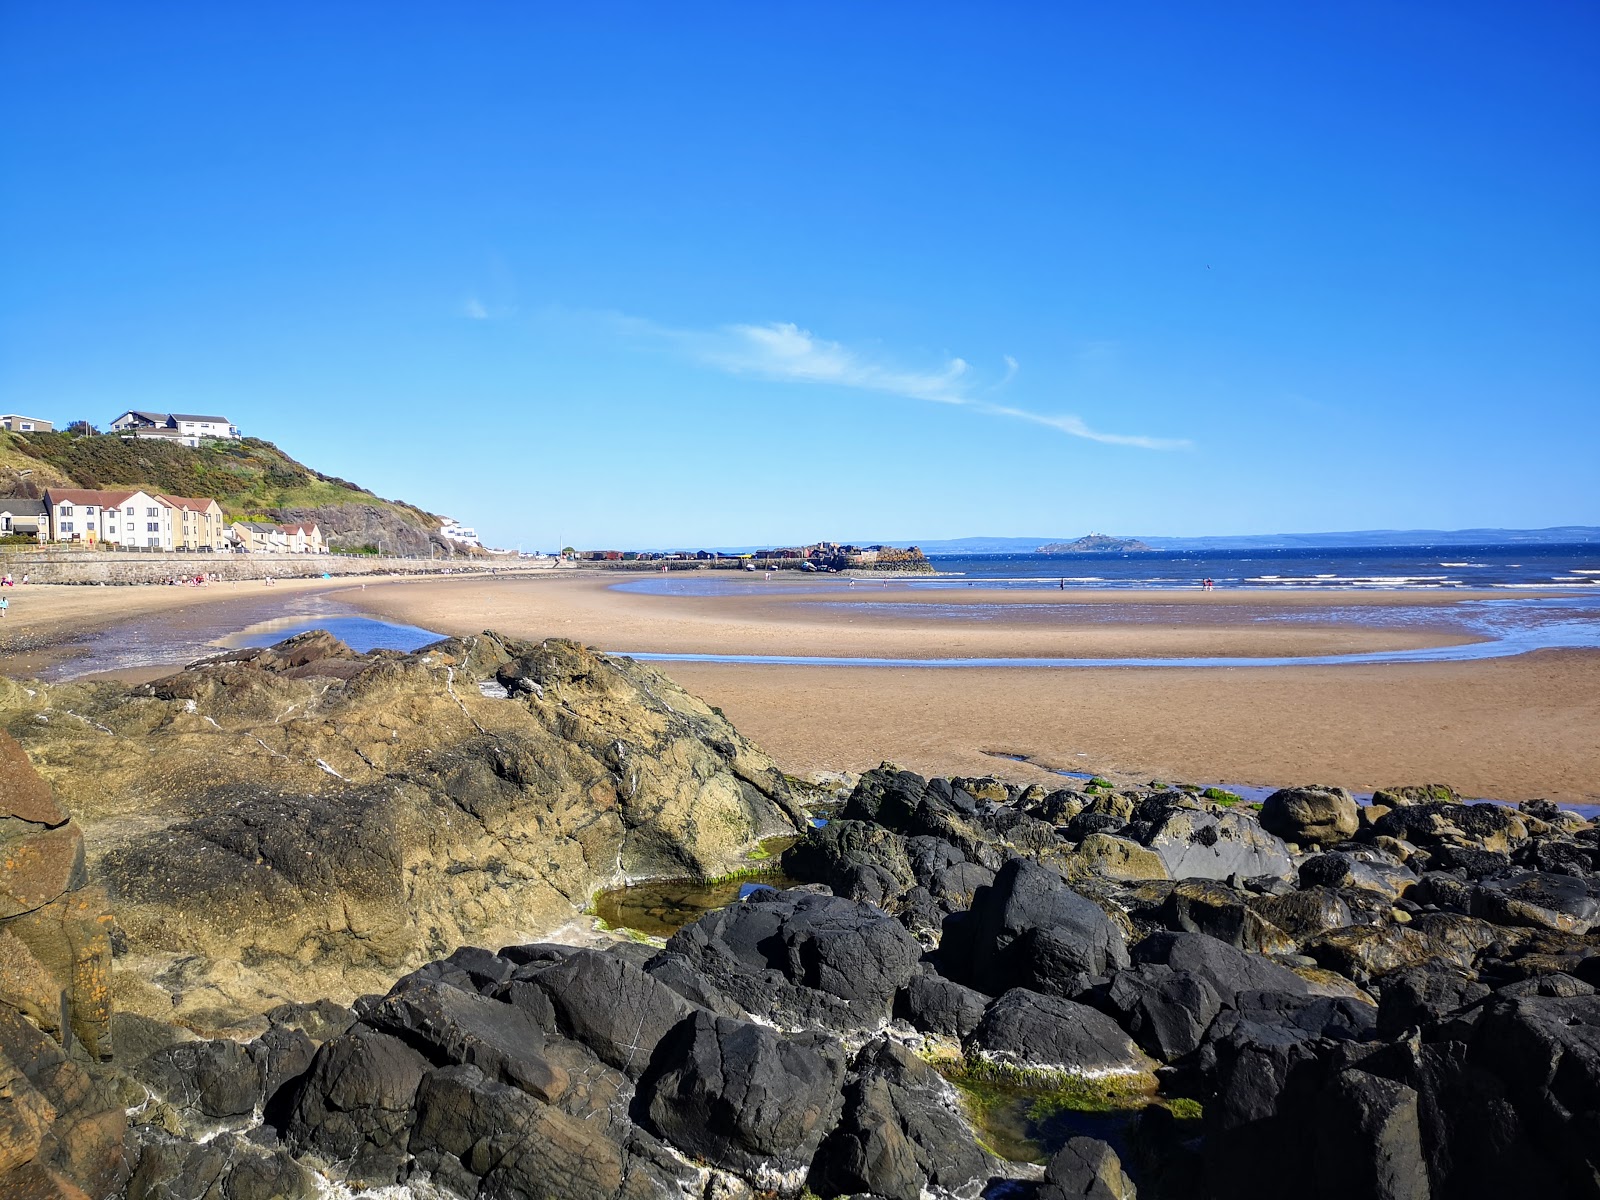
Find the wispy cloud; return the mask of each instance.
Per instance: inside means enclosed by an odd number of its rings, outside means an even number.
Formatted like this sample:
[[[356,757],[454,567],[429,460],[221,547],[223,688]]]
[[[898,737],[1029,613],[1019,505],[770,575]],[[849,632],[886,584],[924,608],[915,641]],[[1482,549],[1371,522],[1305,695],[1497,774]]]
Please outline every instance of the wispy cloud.
[[[490,320],[490,314],[483,302],[476,297],[468,297],[463,303],[461,311],[463,316],[472,320]]]
[[[638,318],[618,317],[618,326],[632,334],[664,339],[695,360],[734,374],[746,374],[779,381],[820,383],[972,409],[980,413],[1023,421],[1094,442],[1156,450],[1180,449],[1189,446],[1188,440],[1098,431],[1075,415],[1043,413],[987,399],[1011,381],[1021,369],[1016,359],[1004,355],[1005,373],[1001,379],[985,384],[963,359],[954,356],[934,369],[907,368],[821,338],[793,323],[735,324],[708,331],[672,330]]]

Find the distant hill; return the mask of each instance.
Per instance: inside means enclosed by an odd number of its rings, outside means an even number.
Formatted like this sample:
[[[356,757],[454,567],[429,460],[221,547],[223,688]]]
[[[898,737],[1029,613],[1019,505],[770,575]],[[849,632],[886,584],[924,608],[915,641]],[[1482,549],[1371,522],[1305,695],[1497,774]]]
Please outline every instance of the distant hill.
[[[1053,542],[1037,547],[1037,552],[1043,554],[1096,554],[1150,551],[1152,547],[1137,539],[1115,537],[1094,532],[1069,542]]]
[[[381,498],[352,482],[308,468],[265,440],[206,441],[198,449],[159,439],[125,439],[112,435],[83,436],[61,432],[19,434],[0,431],[0,494],[40,496],[50,486],[93,488],[135,487],[174,495],[216,498],[230,519],[261,519],[279,522],[316,521],[333,548],[354,550],[369,546],[400,554],[428,554],[430,542],[440,554],[462,553],[462,549],[438,535],[442,519],[413,505]]]
[[[1316,549],[1421,546],[1600,544],[1600,527],[1575,525],[1538,529],[1388,530],[1189,537],[1141,536],[1147,550]],[[927,555],[943,557],[972,554],[1029,553],[1043,546],[1073,539],[1034,537],[971,537],[955,539],[900,538],[897,544],[918,544]],[[866,539],[872,541],[896,539]]]

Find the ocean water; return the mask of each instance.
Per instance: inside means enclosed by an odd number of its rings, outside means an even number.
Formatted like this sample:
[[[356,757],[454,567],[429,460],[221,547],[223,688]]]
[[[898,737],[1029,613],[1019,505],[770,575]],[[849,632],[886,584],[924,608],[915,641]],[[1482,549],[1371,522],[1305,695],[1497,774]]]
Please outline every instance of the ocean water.
[[[973,586],[1028,589],[1071,588],[1193,589],[1210,577],[1219,589],[1239,588],[1376,590],[1529,589],[1580,590],[1600,587],[1600,548],[1592,544],[1524,546],[1478,546],[1253,550],[1155,551],[1119,554],[992,554],[930,557],[936,576],[887,576],[859,581],[853,586],[902,587],[918,590]],[[768,580],[762,572],[707,571],[662,573],[620,583],[621,590],[680,595],[712,595],[758,590],[811,591],[821,584],[851,585],[838,576],[778,571]]]

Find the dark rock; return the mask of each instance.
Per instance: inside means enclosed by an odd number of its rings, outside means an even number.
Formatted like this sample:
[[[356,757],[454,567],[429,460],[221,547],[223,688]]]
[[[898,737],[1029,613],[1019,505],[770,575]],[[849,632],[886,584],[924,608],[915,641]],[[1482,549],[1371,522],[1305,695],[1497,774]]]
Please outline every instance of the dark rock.
[[[1136,1187],[1123,1171],[1120,1159],[1108,1143],[1088,1137],[1073,1137],[1047,1163],[1043,1184],[1037,1192],[1038,1200],[1136,1200]]]
[[[1449,913],[1425,914],[1404,925],[1359,926],[1333,930],[1310,940],[1302,949],[1320,965],[1359,983],[1408,967],[1420,966],[1432,962],[1447,962],[1461,968],[1471,967],[1477,955],[1495,940],[1494,927],[1483,922]]]
[[[544,1030],[532,1014],[520,1006],[488,999],[473,992],[415,975],[403,981],[366,1018],[367,1026],[395,1036],[421,1051],[435,1064],[474,1064],[490,1078],[522,1088],[544,1099],[560,1092],[565,1086],[564,1074],[542,1054],[546,1039]]]
[[[1091,1076],[1139,1074],[1153,1069],[1153,1065],[1109,1016],[1083,1004],[1019,988],[1007,992],[992,1003],[967,1043],[969,1050],[987,1059],[1025,1069],[1039,1069]]]
[[[835,820],[820,828],[814,828],[782,854],[782,872],[799,881],[825,884],[837,895],[884,906],[908,891],[916,882],[903,838],[879,825],[853,820]]]
[[[181,1042],[155,1052],[134,1068],[134,1075],[170,1106],[195,1118],[226,1119],[250,1116],[263,1102],[263,1082],[260,1070],[243,1043],[225,1039]]]
[[[903,988],[896,1002],[896,1015],[905,1018],[918,1030],[963,1039],[976,1028],[989,1002],[989,996],[946,978],[926,965],[922,965]]]
[[[873,906],[840,898],[791,890],[756,892],[745,901],[706,915],[673,936],[667,946],[750,1011],[786,1012],[790,1023],[838,1023],[838,1027],[870,1027],[887,1018],[894,995],[910,977],[922,953],[920,945],[899,923]],[[762,973],[773,973],[800,991],[775,989]],[[826,1003],[831,996],[845,1005]]]
[[[1012,859],[1001,869],[992,885],[978,890],[962,934],[940,946],[945,973],[984,991],[997,992],[1016,986],[1042,984],[1058,995],[1077,990],[1085,980],[1127,965],[1127,951],[1122,931],[1097,904],[1069,888],[1057,872],[1027,859]]]
[[[1540,928],[1565,933],[1585,934],[1600,925],[1600,886],[1591,886],[1584,880],[1569,875],[1529,872],[1506,879],[1483,882],[1473,889],[1469,911],[1474,915],[1498,924]]]
[[[1259,912],[1246,893],[1236,891],[1214,880],[1189,879],[1176,882],[1169,894],[1161,915],[1164,925],[1175,931],[1206,934],[1239,948],[1257,953],[1270,954],[1292,952],[1296,947],[1296,941]]]
[[[475,1067],[466,1064],[427,1072],[416,1096],[416,1123],[408,1144],[420,1165],[464,1191],[488,1197],[560,1197],[575,1200],[615,1200],[624,1195],[649,1195],[656,1189],[624,1190],[627,1174],[623,1147],[583,1121],[541,1102],[522,1091],[487,1078]]]
[[[1314,886],[1282,895],[1265,895],[1253,897],[1248,901],[1250,908],[1300,943],[1325,931],[1355,924],[1350,904],[1333,888]]]
[[[1380,998],[1377,1021],[1378,1032],[1385,1037],[1397,1037],[1410,1027],[1432,1024],[1490,995],[1490,988],[1468,976],[1461,970],[1442,963],[1431,963],[1394,972],[1384,977]]]
[[[1419,1097],[1413,1088],[1354,1068],[1336,1073],[1318,1098],[1315,1123],[1315,1147],[1310,1164],[1321,1197],[1373,1197],[1382,1200],[1410,1200],[1430,1195],[1429,1178],[1419,1116]]]
[[[1222,1007],[1222,999],[1202,975],[1157,964],[1142,964],[1116,973],[1104,993],[1104,1003],[1144,1051],[1165,1062],[1173,1062],[1196,1050]]]
[[[748,1019],[749,1015],[739,1004],[716,988],[700,973],[693,968],[684,956],[675,952],[663,950],[652,958],[645,966],[646,973],[671,989],[691,1005],[705,1008],[719,1015]]]
[[[1190,972],[1204,980],[1225,1004],[1232,1005],[1240,993],[1247,991],[1270,991],[1306,994],[1311,990],[1306,981],[1287,968],[1204,935],[1189,933],[1160,932],[1150,935],[1135,945],[1131,954],[1134,963],[1163,965],[1180,972]]]
[[[236,1134],[225,1132],[203,1143],[178,1139],[156,1131],[143,1131],[137,1166],[127,1186],[127,1200],[196,1200],[218,1196],[227,1200],[314,1200],[322,1194],[316,1175],[281,1148],[261,1147]]]
[[[430,1066],[426,1058],[399,1038],[359,1024],[319,1048],[285,1130],[290,1149],[298,1153],[311,1150],[340,1163],[349,1177],[372,1184],[397,1182],[405,1160],[417,1088]]]
[[[896,1044],[881,1038],[866,1045],[857,1056],[844,1092],[843,1118],[817,1151],[807,1183],[809,1189],[824,1195],[864,1192],[888,1200],[919,1200],[935,1188],[947,1192],[974,1191],[990,1177],[990,1160],[975,1141],[951,1089],[936,1071]]]
[[[591,950],[581,950],[540,974],[534,982],[548,992],[562,1031],[591,1049],[600,1059],[636,1080],[644,1071],[657,1044],[693,1007],[668,985],[635,966],[612,955]]]
[[[654,1130],[684,1152],[721,1167],[794,1188],[803,1179],[822,1140],[837,1121],[846,1058],[840,1044],[818,1033],[783,1037],[770,1029],[701,1011],[682,1024],[659,1048],[656,1068],[640,1084],[639,1103]]]

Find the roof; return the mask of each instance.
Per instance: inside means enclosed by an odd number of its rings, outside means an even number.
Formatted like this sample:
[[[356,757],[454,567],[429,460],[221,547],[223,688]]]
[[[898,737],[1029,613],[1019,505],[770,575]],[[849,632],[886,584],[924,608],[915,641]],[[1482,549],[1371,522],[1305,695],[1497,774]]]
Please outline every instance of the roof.
[[[139,493],[134,489],[106,490],[63,488],[52,488],[46,489],[46,498],[49,503],[56,504],[64,503],[113,507],[119,506],[127,499]]]
[[[260,521],[245,521],[241,520],[230,523],[234,526],[257,532],[275,532],[279,527],[273,523]]]
[[[162,494],[157,494],[156,498],[176,508],[184,508],[202,511],[217,503],[213,498],[203,498],[185,497]]]
[[[281,524],[276,527],[285,533],[303,533],[308,535],[317,530],[315,523],[297,523],[295,524]]]
[[[147,412],[139,410],[128,410],[116,419],[120,420],[124,416],[131,416],[150,421],[156,424],[164,424],[169,414]]]
[[[165,414],[175,421],[188,421],[216,423],[226,425],[231,424],[228,418],[222,416],[175,413]]]
[[[12,419],[32,421],[38,422],[45,421],[45,419],[13,413],[14,414],[0,414],[0,419],[8,420]]]
[[[20,497],[0,497],[0,511],[5,511],[17,515],[27,514],[32,515],[44,515],[49,510],[44,499]]]

